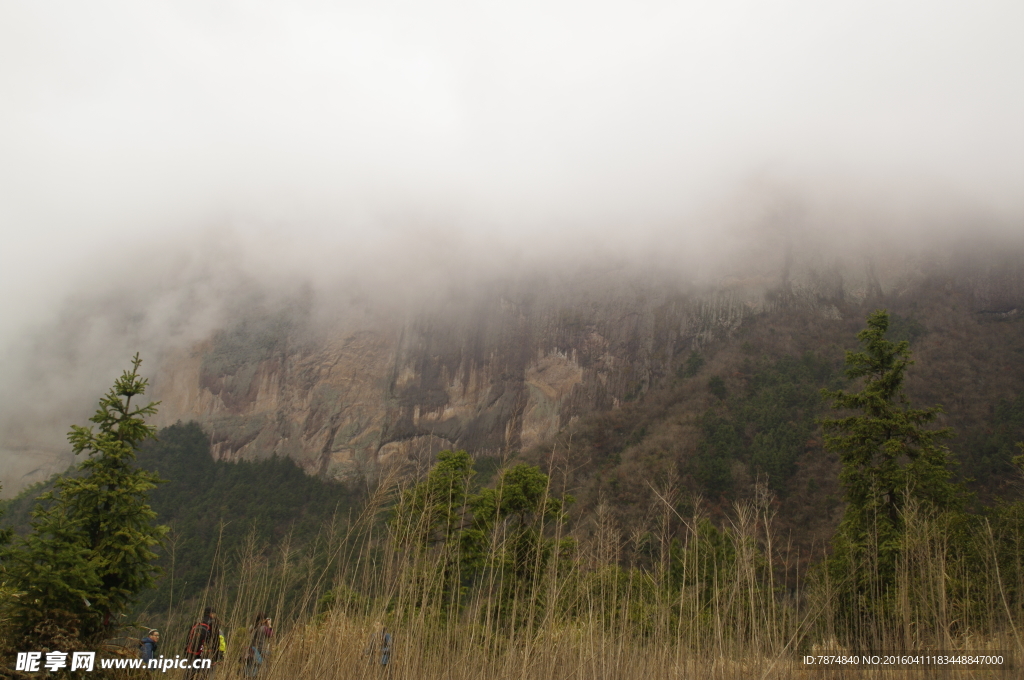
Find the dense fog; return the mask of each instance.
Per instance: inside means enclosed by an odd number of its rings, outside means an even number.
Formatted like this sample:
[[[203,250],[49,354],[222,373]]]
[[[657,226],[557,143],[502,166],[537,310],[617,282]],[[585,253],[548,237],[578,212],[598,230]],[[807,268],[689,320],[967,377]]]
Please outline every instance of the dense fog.
[[[244,305],[305,299],[324,321],[370,324],[412,313],[427,302],[493,282],[542,276],[569,281],[579,270],[652,272],[710,286],[727,276],[769,273],[793,250],[834,258],[898,252],[954,251],[982,238],[1019,245],[1024,229],[1024,54],[1022,3],[848,2],[626,2],[465,3],[446,0],[432,3],[220,2],[11,2],[0,5],[0,315],[0,480],[8,488],[34,467],[67,460],[63,438],[71,419],[82,420],[135,350],[156,362],[163,349],[200,342]]]

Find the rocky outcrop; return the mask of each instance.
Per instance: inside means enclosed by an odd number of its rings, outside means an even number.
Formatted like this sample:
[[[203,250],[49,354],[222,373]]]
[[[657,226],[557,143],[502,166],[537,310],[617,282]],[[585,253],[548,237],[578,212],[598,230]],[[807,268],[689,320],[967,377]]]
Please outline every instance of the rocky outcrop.
[[[196,418],[211,435],[215,457],[230,460],[286,454],[311,473],[346,479],[374,473],[387,466],[428,461],[442,448],[464,447],[480,455],[497,455],[542,443],[580,413],[616,407],[623,400],[635,399],[676,365],[678,356],[734,328],[754,309],[730,293],[702,297],[646,287],[628,295],[559,297],[534,294],[505,294],[482,300],[469,312],[425,314],[402,326],[354,330],[334,335],[321,331],[313,341],[305,319],[250,319],[200,345],[166,358],[154,380],[155,396],[162,400],[161,423]]]
[[[781,267],[751,267],[704,288],[669,282],[670,278],[606,272],[583,274],[564,280],[494,286],[422,311],[404,323],[378,324],[332,331],[295,312],[252,313],[205,343],[166,358],[154,382],[162,422],[198,419],[212,437],[214,456],[229,460],[282,455],[291,457],[310,473],[345,479],[373,476],[392,466],[426,467],[440,448],[464,447],[479,455],[497,455],[534,446],[553,437],[573,418],[635,399],[678,368],[687,355],[732,333],[751,315],[800,310],[824,321],[836,321],[865,302],[945,286],[960,290],[979,314],[1014,315],[1024,304],[1020,262],[957,269],[948,263],[881,258],[848,262],[787,258]]]

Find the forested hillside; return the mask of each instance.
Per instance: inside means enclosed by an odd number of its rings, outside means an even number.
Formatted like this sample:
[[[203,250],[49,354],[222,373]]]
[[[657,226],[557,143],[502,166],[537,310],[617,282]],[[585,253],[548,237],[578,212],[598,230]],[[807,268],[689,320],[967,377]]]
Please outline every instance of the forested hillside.
[[[287,536],[298,549],[314,540],[323,527],[335,520],[344,524],[358,494],[339,483],[308,476],[289,459],[273,458],[261,461],[232,463],[214,461],[210,454],[209,436],[195,423],[178,424],[162,429],[157,440],[146,443],[138,453],[138,466],[157,473],[165,481],[150,493],[150,504],[157,514],[157,523],[169,526],[171,530],[164,544],[158,548],[158,564],[163,570],[155,590],[145,591],[139,609],[159,612],[197,597],[209,585],[218,586],[223,574],[212,570],[217,553],[230,563],[251,543],[260,554],[281,544]],[[8,503],[4,521],[25,531],[35,498],[50,487],[50,483],[33,486]]]
[[[548,663],[558,664],[552,650],[573,626],[589,626],[590,635],[628,641],[630,651],[684,649],[718,658],[755,654],[754,666],[765,668],[822,644],[935,644],[909,635],[910,626],[926,626],[936,641],[961,624],[983,633],[987,650],[1006,645],[1024,606],[1020,448],[1024,436],[1024,339],[1016,316],[992,319],[947,310],[946,318],[913,308],[884,316],[890,340],[917,359],[900,382],[915,408],[946,402],[948,411],[927,428],[952,427],[956,433],[949,441],[954,477],[974,493],[948,505],[912,504],[898,514],[899,544],[887,572],[875,575],[857,554],[873,554],[867,543],[845,553],[835,547],[849,496],[840,485],[840,453],[823,445],[821,420],[832,415],[822,391],[857,390],[861,383],[844,378],[861,323],[850,308],[840,320],[798,311],[750,317],[723,339],[669,358],[673,369],[609,409],[574,418],[554,436],[522,452],[445,452],[431,467],[412,460],[359,487],[308,474],[287,457],[229,461],[211,456],[211,435],[196,423],[171,425],[138,450],[137,464],[166,481],[148,494],[157,521],[171,528],[156,557],[162,572],[154,587],[142,592],[124,630],[158,625],[175,649],[201,606],[213,603],[237,635],[255,611],[273,611],[292,642],[342,629],[350,642],[384,617],[417,642],[408,659],[443,658],[467,636],[479,634],[486,648],[505,649],[507,637],[537,627]],[[41,484],[7,504],[5,521],[23,530]],[[852,564],[885,587],[865,590],[847,575]],[[910,602],[909,625],[896,601]]]
[[[756,497],[759,482],[771,494],[776,526],[806,563],[828,543],[843,512],[838,457],[823,450],[819,420],[829,411],[820,390],[845,387],[842,369],[845,350],[855,347],[865,305],[842,307],[842,319],[823,317],[816,309],[786,309],[747,317],[734,331],[697,349],[681,349],[666,360],[670,370],[628,393],[617,406],[574,418],[555,435],[524,451],[468,451],[476,458],[474,486],[492,484],[498,468],[523,461],[535,464],[551,476],[553,490],[577,497],[568,514],[573,530],[586,537],[611,518],[620,534],[648,542],[652,520],[666,512],[666,503],[682,517],[699,511],[719,527],[728,525],[734,501]],[[248,546],[271,551],[289,535],[294,546],[308,545],[335,518],[344,525],[378,480],[344,484],[308,474],[287,457],[231,462],[211,457],[211,433],[193,422],[163,428],[158,439],[140,449],[138,463],[167,481],[150,494],[159,522],[172,528],[158,560],[165,571],[155,591],[147,592],[140,606],[160,611],[200,593],[212,579],[232,578],[211,568],[218,552],[226,564]],[[954,297],[894,301],[889,339],[909,341],[916,360],[907,377],[908,394],[915,406],[944,405],[938,425],[953,427],[956,435],[948,444],[977,505],[1018,498],[1021,492],[1011,460],[1024,436],[1024,322],[1019,315],[991,316],[968,311]],[[44,489],[35,486],[8,503],[6,523],[25,528],[32,499]],[[432,461],[411,460],[399,468],[408,484],[421,477]]]
[[[717,522],[725,522],[733,500],[754,497],[757,479],[764,481],[775,497],[778,527],[796,545],[805,551],[828,542],[842,513],[838,457],[823,450],[819,421],[829,410],[819,391],[846,385],[841,371],[845,352],[856,347],[855,337],[864,307],[843,308],[843,321],[829,320],[811,312],[795,310],[747,319],[732,336],[676,357],[674,372],[619,408],[576,419],[552,441],[524,452],[525,458],[551,470],[555,485],[577,494],[579,502],[573,512],[583,520],[603,504],[624,531],[639,530],[662,511],[663,497],[673,497],[680,514],[690,511],[695,498]],[[975,503],[990,504],[1000,498],[1015,499],[1022,493],[1011,460],[1018,452],[1014,444],[1024,439],[1024,323],[1018,315],[999,318],[970,313],[949,298],[935,302],[890,300],[893,311],[889,339],[909,341],[915,362],[908,372],[906,388],[911,403],[919,407],[940,405],[945,409],[935,426],[953,427],[954,437],[947,443],[959,465],[955,473],[975,495]]]

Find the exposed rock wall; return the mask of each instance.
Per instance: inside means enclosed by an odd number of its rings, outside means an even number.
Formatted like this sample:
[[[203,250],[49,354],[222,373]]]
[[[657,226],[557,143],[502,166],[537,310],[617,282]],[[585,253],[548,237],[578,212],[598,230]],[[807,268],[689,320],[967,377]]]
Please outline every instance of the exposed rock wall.
[[[496,455],[545,441],[577,414],[615,407],[623,400],[634,399],[675,366],[677,356],[737,326],[754,308],[743,304],[732,294],[701,296],[649,289],[603,299],[550,299],[538,295],[498,296],[470,312],[426,314],[400,327],[359,330],[309,341],[301,320],[278,324],[272,330],[251,321],[164,361],[154,383],[156,397],[162,400],[160,422],[197,418],[211,434],[216,457],[231,460],[279,455],[291,456],[309,472],[341,478],[372,474],[382,466],[428,461],[440,448],[465,446],[480,455]]]
[[[204,343],[167,359],[153,382],[157,398],[162,399],[161,420],[198,419],[211,434],[216,457],[232,460],[280,455],[292,456],[308,473],[346,479],[377,475],[384,468],[397,465],[427,466],[438,449],[464,447],[480,455],[496,455],[542,443],[581,413],[615,408],[623,401],[634,399],[675,370],[691,350],[708,345],[736,330],[747,316],[798,309],[823,319],[839,320],[847,309],[886,295],[910,295],[923,289],[946,285],[961,291],[978,314],[1016,314],[1024,305],[1024,280],[1019,260],[958,269],[950,264],[881,258],[869,261],[786,261],[775,272],[751,268],[703,289],[648,278],[604,273],[578,276],[571,280],[497,286],[422,312],[407,322],[338,331],[315,328],[301,315],[281,313],[249,317]]]

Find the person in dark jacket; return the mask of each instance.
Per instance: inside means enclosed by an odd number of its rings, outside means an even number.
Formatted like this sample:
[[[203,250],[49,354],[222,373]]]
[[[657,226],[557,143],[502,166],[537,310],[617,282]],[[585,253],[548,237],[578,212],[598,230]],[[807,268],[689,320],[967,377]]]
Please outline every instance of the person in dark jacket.
[[[200,659],[209,658],[218,648],[218,641],[217,632],[218,628],[216,612],[210,607],[205,607],[203,614],[203,618],[192,626],[189,632],[183,656],[190,661],[184,675],[184,680],[194,680],[207,677],[208,670],[195,668],[195,662]]]
[[[151,629],[140,641],[140,656],[143,661],[147,662],[156,658],[156,654],[160,637],[159,631],[155,629]]]
[[[273,634],[271,619],[266,617],[264,613],[258,613],[253,624],[249,629],[250,643],[247,653],[243,658],[246,677],[256,677],[259,673],[266,659],[270,640]]]

